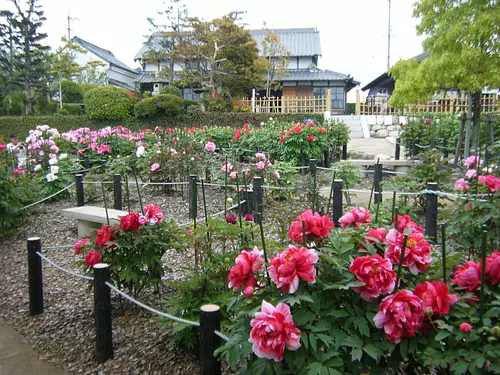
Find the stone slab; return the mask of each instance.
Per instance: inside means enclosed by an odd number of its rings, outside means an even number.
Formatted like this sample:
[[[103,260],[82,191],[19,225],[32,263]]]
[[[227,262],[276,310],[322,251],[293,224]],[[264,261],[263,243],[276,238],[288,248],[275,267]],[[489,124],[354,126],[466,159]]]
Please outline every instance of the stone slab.
[[[77,207],[62,209],[61,212],[63,216],[79,220],[78,221],[78,235],[80,238],[91,237],[103,224],[107,224],[106,212],[105,208],[93,206],[80,206],[82,207]],[[108,209],[108,213],[110,224],[115,224],[119,223],[120,217],[129,214],[125,211],[112,209]]]

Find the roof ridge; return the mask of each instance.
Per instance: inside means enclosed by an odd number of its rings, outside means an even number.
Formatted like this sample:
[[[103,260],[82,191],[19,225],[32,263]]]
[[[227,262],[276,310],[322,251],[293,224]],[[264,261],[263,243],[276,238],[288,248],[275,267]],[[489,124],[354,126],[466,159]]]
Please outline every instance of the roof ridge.
[[[77,39],[84,43],[89,45],[90,46],[102,51],[111,55],[114,57],[114,55],[111,51],[98,46],[79,37],[76,36],[72,39]]]
[[[276,32],[282,31],[291,32],[303,33],[308,32],[319,32],[316,27],[312,27],[308,28],[279,28],[259,29],[248,29],[249,32],[265,32],[269,31]]]

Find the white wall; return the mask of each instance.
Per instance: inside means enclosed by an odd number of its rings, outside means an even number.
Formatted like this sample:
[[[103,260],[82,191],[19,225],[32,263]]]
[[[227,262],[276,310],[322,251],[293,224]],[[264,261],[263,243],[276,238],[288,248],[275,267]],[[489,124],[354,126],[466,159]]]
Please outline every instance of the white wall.
[[[96,55],[90,52],[84,53],[77,52],[75,58],[75,62],[82,66],[92,61],[98,61],[104,64],[104,66],[97,68],[101,72],[106,70],[109,68],[109,64]]]
[[[313,60],[311,55],[310,57],[299,57],[299,64],[298,68],[301,69],[305,69],[309,67],[313,64]]]
[[[145,66],[144,71],[149,72],[154,72],[158,71],[158,67],[156,63],[146,63]]]

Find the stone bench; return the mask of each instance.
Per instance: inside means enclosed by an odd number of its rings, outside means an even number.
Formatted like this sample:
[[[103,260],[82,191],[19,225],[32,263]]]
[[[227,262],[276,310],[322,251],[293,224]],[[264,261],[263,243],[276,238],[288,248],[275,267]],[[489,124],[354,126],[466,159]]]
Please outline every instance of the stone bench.
[[[100,229],[102,225],[107,224],[106,213],[105,208],[93,206],[80,206],[82,207],[77,207],[62,209],[61,212],[63,216],[79,220],[78,221],[78,236],[81,238],[92,236],[95,232]],[[108,213],[110,224],[115,224],[119,223],[120,217],[128,214],[128,212],[114,209],[108,209]]]
[[[393,168],[395,172],[408,173],[412,168],[418,161],[408,160],[398,160],[392,159],[390,160],[380,160],[379,164],[382,164],[384,169],[389,168]],[[375,160],[367,160],[351,159],[347,160],[354,165],[367,169],[374,166],[378,162]],[[362,172],[361,175],[362,177],[366,176],[366,172]]]

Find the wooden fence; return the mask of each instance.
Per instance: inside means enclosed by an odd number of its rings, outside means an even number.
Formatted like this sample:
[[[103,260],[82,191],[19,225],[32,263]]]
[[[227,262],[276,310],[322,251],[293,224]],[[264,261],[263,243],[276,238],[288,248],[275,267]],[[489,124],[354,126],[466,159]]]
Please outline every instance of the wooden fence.
[[[410,106],[402,109],[391,107],[388,102],[389,97],[379,96],[368,96],[365,102],[360,102],[359,92],[357,93],[356,112],[357,115],[401,115],[419,113],[447,113],[451,114],[456,113],[466,112],[468,107],[468,100],[467,96],[461,95],[461,96],[431,100],[429,103]],[[481,113],[491,113],[500,112],[500,96],[497,94],[483,94],[481,98]]]

